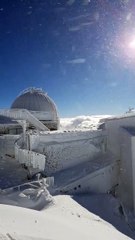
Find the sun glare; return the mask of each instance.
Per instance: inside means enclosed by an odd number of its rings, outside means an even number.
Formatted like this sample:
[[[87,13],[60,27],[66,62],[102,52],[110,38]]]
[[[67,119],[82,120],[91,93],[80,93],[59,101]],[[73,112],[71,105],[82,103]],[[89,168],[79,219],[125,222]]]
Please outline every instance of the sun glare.
[[[135,49],[135,38],[133,39],[131,39],[133,40],[129,42],[129,48],[134,49]]]

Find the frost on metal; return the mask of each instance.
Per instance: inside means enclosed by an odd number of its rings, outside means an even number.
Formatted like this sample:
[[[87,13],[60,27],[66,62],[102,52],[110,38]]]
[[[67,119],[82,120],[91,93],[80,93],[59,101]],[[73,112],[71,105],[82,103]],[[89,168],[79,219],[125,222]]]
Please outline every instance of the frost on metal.
[[[36,152],[25,149],[20,149],[22,148],[18,146],[16,142],[15,147],[15,156],[16,160],[17,160],[21,163],[19,164],[24,164],[29,168],[39,169],[37,170],[40,171],[44,171],[45,167],[45,164],[46,160],[45,155],[38,153],[36,153]]]
[[[47,189],[48,183],[52,183],[52,179],[41,179],[43,180],[34,181],[16,186],[14,187],[8,188],[0,191],[0,204],[12,205],[37,210],[41,210],[49,205],[54,203],[53,197],[52,197]]]

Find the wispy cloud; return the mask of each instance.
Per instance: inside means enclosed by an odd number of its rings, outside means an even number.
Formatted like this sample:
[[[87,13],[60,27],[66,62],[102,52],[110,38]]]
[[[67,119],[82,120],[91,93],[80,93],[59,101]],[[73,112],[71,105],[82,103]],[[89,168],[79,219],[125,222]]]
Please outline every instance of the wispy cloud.
[[[86,13],[87,14],[82,14],[77,16],[71,17],[67,19],[65,19],[65,21],[69,21],[69,22],[81,20],[85,18],[86,18],[90,17],[90,14]]]
[[[90,26],[94,23],[92,22],[88,21],[90,22],[84,22],[79,25],[76,25],[69,27],[69,31],[72,31],[73,32],[81,30],[84,26],[85,27]]]
[[[79,58],[75,59],[69,60],[66,62],[69,64],[82,64],[86,62],[86,59],[84,58]]]
[[[73,26],[69,28],[69,31],[73,32],[78,31],[82,28],[78,25],[79,26]]]
[[[81,26],[88,26],[93,24],[92,20],[91,22],[85,22],[81,23]]]

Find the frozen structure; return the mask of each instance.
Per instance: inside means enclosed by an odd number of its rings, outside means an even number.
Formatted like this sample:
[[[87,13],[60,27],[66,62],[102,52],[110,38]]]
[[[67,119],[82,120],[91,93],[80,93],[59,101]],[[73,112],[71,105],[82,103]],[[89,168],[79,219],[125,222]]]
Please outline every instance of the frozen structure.
[[[55,103],[53,101],[46,93],[44,93],[42,89],[32,88],[31,88],[24,90],[15,100],[11,106],[12,111],[14,109],[25,109],[29,111],[32,115],[44,124],[51,130],[57,130],[59,126],[59,119]]]
[[[46,178],[50,193],[54,195],[62,193],[66,194],[87,193],[95,192],[98,193],[111,193],[119,198],[123,208],[135,213],[135,125],[135,116],[133,113],[113,118],[104,119],[97,130],[63,131],[58,130],[54,131],[50,131],[58,128],[59,120],[55,105],[49,97],[40,90],[32,88],[25,91],[14,101],[10,109],[4,110],[0,110],[0,148],[1,164],[7,163],[6,167],[13,166],[15,174],[7,176],[8,181],[6,185],[0,187],[3,188],[12,187],[6,192],[1,192],[3,197],[9,192],[12,200],[12,189],[16,190],[15,185],[27,183],[26,177],[28,173],[29,178],[42,177]],[[39,201],[37,189],[35,193],[30,193]],[[25,206],[25,201],[20,201],[20,205]],[[21,174],[21,169],[24,169],[25,173]],[[32,202],[33,208],[37,204]],[[42,202],[44,198],[41,193]],[[0,178],[0,186],[2,181]],[[41,186],[40,190],[44,190]]]
[[[46,176],[54,176],[54,191],[58,193],[59,192],[67,193],[94,192],[102,193],[113,192],[120,200],[125,207],[135,212],[135,187],[134,183],[135,169],[135,127],[135,115],[130,114],[120,117],[106,119],[102,129],[93,131],[79,131],[61,132],[63,131],[47,132],[42,131],[28,132],[25,135],[25,148],[24,145],[24,138],[19,139],[15,144],[15,159],[22,163],[28,167],[30,171],[41,172]]]

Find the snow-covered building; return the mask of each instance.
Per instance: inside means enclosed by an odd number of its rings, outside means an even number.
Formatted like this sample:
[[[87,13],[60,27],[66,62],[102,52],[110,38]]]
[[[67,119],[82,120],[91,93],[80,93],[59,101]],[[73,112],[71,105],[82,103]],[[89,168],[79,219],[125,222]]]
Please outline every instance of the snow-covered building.
[[[40,89],[31,88],[22,92],[15,100],[12,104],[10,109],[6,109],[0,110],[0,154],[1,160],[0,165],[0,188],[3,181],[3,169],[8,173],[10,167],[11,173],[6,178],[3,188],[11,187],[28,181],[27,176],[31,177],[36,176],[40,173],[42,177],[48,181],[49,190],[52,195],[61,194],[78,194],[91,193],[106,194],[110,193],[119,198],[123,210],[127,209],[135,213],[135,162],[135,114],[129,114],[112,118],[107,118],[103,120],[102,125],[97,125],[97,130],[94,124],[93,129],[73,130],[58,130],[59,120],[57,109],[53,101]],[[21,198],[21,202],[14,202],[15,205],[26,206]],[[12,188],[6,191],[6,196],[10,198],[8,194],[12,192]],[[36,201],[31,205],[35,208]],[[19,191],[17,186],[13,191]],[[13,201],[8,198],[8,203]],[[4,197],[5,202],[5,192],[3,192]],[[49,131],[51,130],[56,130],[58,131]],[[23,172],[25,168],[25,173]]]
[[[59,127],[59,118],[56,106],[52,99],[41,89],[34,88],[30,88],[25,90],[16,98],[12,104],[10,109],[1,109],[0,112],[0,134],[19,134],[28,129],[50,130],[57,130]]]
[[[31,114],[44,124],[51,130],[57,130],[59,126],[59,119],[57,109],[55,104],[53,100],[41,89],[34,88],[30,88],[25,90],[14,100],[14,101],[11,106],[11,109],[25,109],[29,111],[30,111]]]

